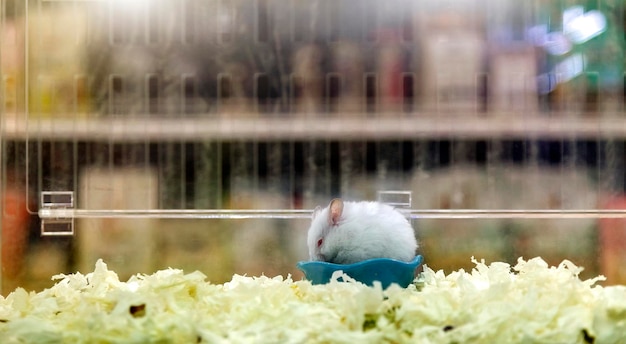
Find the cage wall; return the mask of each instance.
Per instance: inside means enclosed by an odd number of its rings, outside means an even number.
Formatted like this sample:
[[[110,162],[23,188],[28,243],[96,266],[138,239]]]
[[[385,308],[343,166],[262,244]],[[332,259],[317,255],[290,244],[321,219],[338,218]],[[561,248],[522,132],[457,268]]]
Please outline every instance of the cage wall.
[[[91,271],[96,258],[103,258],[123,276],[170,266],[201,270],[216,282],[236,274],[299,274],[294,263],[307,257],[305,238],[311,210],[335,197],[358,200],[377,200],[382,192],[393,190],[412,220],[429,267],[453,269],[469,265],[469,257],[506,260],[539,255],[556,264],[565,258],[587,267],[586,274],[606,273],[610,283],[624,283],[624,136],[624,4],[618,1],[363,1],[196,0],[166,1],[2,1],[1,33],[2,115],[0,122],[2,170],[2,250],[3,292],[20,285],[37,289],[50,284],[50,275],[76,270]]]

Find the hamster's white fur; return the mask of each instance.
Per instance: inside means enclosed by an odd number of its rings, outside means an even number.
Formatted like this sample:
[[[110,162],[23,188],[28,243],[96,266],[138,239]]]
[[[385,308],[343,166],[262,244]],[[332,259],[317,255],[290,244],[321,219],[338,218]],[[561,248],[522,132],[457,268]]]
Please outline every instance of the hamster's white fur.
[[[390,258],[409,262],[415,257],[417,246],[414,230],[405,216],[389,205],[376,202],[345,202],[339,199],[334,199],[325,209],[316,208],[308,233],[307,243],[309,248],[310,259],[316,261],[323,261],[341,264],[350,264],[372,258]]]

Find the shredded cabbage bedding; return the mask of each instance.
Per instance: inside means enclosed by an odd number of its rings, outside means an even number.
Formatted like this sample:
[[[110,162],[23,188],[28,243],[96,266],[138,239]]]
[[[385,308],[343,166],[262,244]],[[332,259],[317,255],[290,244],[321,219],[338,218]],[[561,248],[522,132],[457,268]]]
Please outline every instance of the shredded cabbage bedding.
[[[150,275],[137,275],[124,282],[100,260],[92,273],[85,274],[57,275],[55,286],[37,293],[19,288],[0,301],[0,343],[385,343],[626,343],[626,286],[603,287],[595,284],[603,277],[587,280],[579,279],[580,268],[567,260],[552,268],[540,258],[525,260],[520,258],[515,266],[499,262],[488,264],[474,260],[475,268],[468,272],[461,270],[448,274],[425,267],[423,272],[408,289],[393,285],[384,291],[379,285],[369,287],[337,273],[329,284],[313,285],[305,280],[295,281],[290,277],[249,277],[236,275],[226,284],[211,284],[201,272],[186,273],[175,269],[162,270]]]

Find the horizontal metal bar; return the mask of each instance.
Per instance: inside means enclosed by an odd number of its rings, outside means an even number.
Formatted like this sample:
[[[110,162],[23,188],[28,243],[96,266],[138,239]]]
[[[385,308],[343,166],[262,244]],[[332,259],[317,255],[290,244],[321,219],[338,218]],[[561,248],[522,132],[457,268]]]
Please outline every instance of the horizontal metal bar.
[[[457,210],[429,210],[425,211],[413,210],[410,211],[410,217],[416,219],[422,219],[426,218],[431,219],[587,219],[610,218],[626,218],[626,210],[539,210],[535,209],[517,210],[476,210],[472,209],[464,210],[461,209]]]
[[[40,209],[39,214],[40,218],[165,218],[188,219],[243,219],[262,218],[275,219],[310,218],[313,210],[263,210],[241,209],[152,209],[126,210],[98,210],[76,209]]]
[[[626,138],[626,119],[619,113],[602,116],[549,116],[545,114],[491,114],[487,116],[444,116],[433,113],[416,113],[411,115],[397,114],[372,118],[339,113],[335,118],[316,118],[317,114],[310,114],[311,118],[294,116],[289,118],[277,117],[260,118],[253,114],[246,114],[239,118],[216,118],[209,116],[193,118],[158,118],[143,116],[123,118],[41,118],[25,121],[19,118],[7,119],[4,124],[3,134],[8,139],[72,139],[76,140],[133,142],[150,140],[167,141],[188,141],[212,139],[217,140],[247,139],[264,140],[333,139],[341,140],[358,139],[406,139],[429,138],[500,139],[528,139],[537,138],[572,139]]]
[[[160,218],[183,219],[306,219],[311,217],[313,210],[301,209],[260,210],[252,209],[150,209],[128,210],[98,210],[76,209],[40,209],[38,213],[42,219],[51,218]],[[583,219],[606,218],[626,218],[626,209],[612,210],[545,210],[537,209],[511,210],[501,209],[495,210],[461,209],[442,210],[432,209],[423,210],[407,209],[397,209],[411,219]]]

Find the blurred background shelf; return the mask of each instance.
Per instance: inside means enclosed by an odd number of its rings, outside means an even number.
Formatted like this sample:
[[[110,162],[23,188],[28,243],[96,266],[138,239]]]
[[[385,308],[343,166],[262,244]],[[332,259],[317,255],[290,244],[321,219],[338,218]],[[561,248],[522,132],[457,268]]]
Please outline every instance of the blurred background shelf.
[[[323,113],[305,118],[292,118],[285,116],[262,117],[252,114],[238,118],[226,118],[188,117],[183,118],[150,116],[81,118],[62,117],[58,118],[33,118],[26,120],[10,115],[3,122],[3,133],[6,140],[57,140],[131,142],[136,141],[167,141],[232,140],[261,140],[270,141],[308,139],[347,140],[424,139],[526,139],[530,138],[553,139],[626,139],[626,118],[617,113],[610,116],[584,113],[579,116],[562,113],[491,114],[479,116],[471,115],[452,115],[432,113],[413,113],[398,115],[375,114],[378,117],[357,116],[350,114],[329,117]]]

